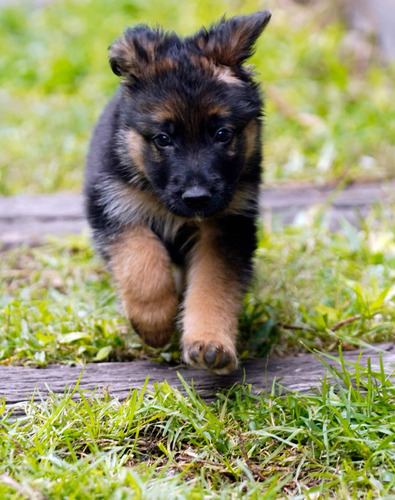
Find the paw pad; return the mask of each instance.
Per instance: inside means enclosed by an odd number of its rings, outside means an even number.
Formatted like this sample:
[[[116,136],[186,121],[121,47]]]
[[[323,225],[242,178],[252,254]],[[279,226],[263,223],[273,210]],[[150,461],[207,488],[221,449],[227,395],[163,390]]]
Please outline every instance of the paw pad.
[[[206,368],[218,373],[227,373],[233,370],[237,367],[237,360],[235,352],[228,349],[219,343],[211,341],[207,343],[198,341],[191,344],[184,346],[184,358],[187,363],[203,368]]]

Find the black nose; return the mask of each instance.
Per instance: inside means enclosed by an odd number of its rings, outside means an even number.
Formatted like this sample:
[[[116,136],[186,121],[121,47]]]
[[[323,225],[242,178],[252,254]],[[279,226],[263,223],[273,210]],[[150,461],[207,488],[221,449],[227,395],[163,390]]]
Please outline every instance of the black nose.
[[[207,205],[210,200],[212,196],[210,192],[206,189],[202,187],[195,186],[190,188],[183,193],[182,198],[189,207],[195,209],[202,209]]]

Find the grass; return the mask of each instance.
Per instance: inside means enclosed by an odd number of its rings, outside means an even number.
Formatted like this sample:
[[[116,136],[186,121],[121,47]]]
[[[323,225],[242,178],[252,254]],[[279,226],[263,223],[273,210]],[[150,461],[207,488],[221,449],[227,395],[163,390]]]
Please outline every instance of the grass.
[[[274,222],[262,231],[256,262],[257,278],[246,299],[240,325],[242,333],[241,355],[287,355],[307,349],[341,349],[331,380],[325,379],[314,394],[286,394],[277,383],[271,393],[257,395],[250,386],[240,385],[228,391],[220,391],[212,404],[201,401],[193,389],[185,384],[183,393],[165,383],[156,386],[155,392],[132,390],[127,401],[120,402],[108,392],[91,392],[78,389],[43,399],[37,396],[24,406],[25,416],[14,419],[10,410],[0,406],[0,496],[5,499],[166,498],[184,499],[288,498],[309,499],[392,498],[395,493],[395,385],[386,372],[343,363],[341,350],[394,339],[394,315],[395,239],[394,222],[377,208],[358,231],[344,223],[343,232],[331,234],[321,214],[311,212],[296,226],[283,228]],[[87,237],[79,236],[60,241],[55,239],[42,248],[8,250],[2,254],[0,273],[0,335],[2,363],[44,365],[53,361],[68,363],[101,360],[129,359],[144,356],[168,360],[179,358],[177,338],[164,351],[145,351],[137,336],[129,330],[117,307],[114,291],[100,261],[93,257]]]
[[[331,233],[321,216],[312,214],[300,226],[280,228],[274,225],[262,232],[257,253],[255,283],[247,295],[241,321],[241,355],[264,355],[271,349],[273,354],[282,355],[297,352],[306,348],[336,349],[339,344],[349,348],[392,339],[395,332],[394,286],[395,272],[395,229],[393,221],[388,220],[379,209],[364,221],[360,232],[345,223],[342,233]],[[42,365],[56,361],[67,362],[132,359],[145,353],[137,336],[131,332],[118,310],[115,293],[100,261],[94,257],[88,239],[82,236],[54,242],[36,249],[19,248],[2,253],[0,268],[0,362]],[[164,351],[149,350],[151,355],[167,360],[179,357],[177,337]],[[336,329],[339,322],[356,315],[356,320]],[[283,324],[300,326],[299,330],[283,328]]]
[[[320,391],[314,394],[278,394],[278,387],[273,387],[272,393],[257,395],[247,386],[240,386],[219,395],[215,402],[206,404],[184,383],[186,395],[162,382],[153,393],[134,390],[126,401],[121,403],[107,395],[87,394],[75,388],[79,398],[78,402],[71,400],[72,392],[61,396],[53,395],[43,403],[29,402],[26,407],[27,416],[14,420],[2,409],[0,444],[0,493],[3,498],[24,498],[79,499],[88,498],[143,499],[170,498],[180,499],[293,498],[393,498],[395,487],[394,437],[395,433],[395,388],[384,373],[357,366],[352,367],[343,365],[333,372],[334,382],[323,381]]]
[[[324,211],[313,208],[291,228],[265,218],[256,259],[256,278],[246,297],[240,321],[240,356],[283,356],[316,349],[323,351],[339,350],[337,366],[314,394],[286,394],[278,383],[269,394],[257,394],[246,384],[218,393],[216,401],[206,404],[185,382],[181,393],[164,382],[153,391],[132,389],[128,401],[120,402],[109,393],[83,391],[78,385],[63,395],[37,396],[24,406],[24,417],[17,417],[0,401],[0,497],[6,499],[203,499],[270,498],[324,499],[395,498],[395,387],[392,379],[382,370],[344,364],[341,351],[395,339],[395,223],[392,214],[376,207],[356,230],[344,221],[341,232],[331,233]],[[118,84],[108,67],[106,48],[125,26],[146,20],[186,34],[221,16],[272,8],[273,18],[253,58],[267,96],[265,166],[267,184],[298,180],[320,184],[336,181],[394,178],[394,69],[383,64],[372,41],[356,38],[345,30],[336,2],[316,2],[308,8],[270,0],[216,1],[67,0],[45,4],[14,3],[0,7],[0,151],[0,195],[80,189],[87,144],[97,115]],[[144,348],[119,311],[115,292],[102,263],[95,256],[85,235],[50,241],[41,248],[17,248],[0,253],[0,364],[35,365],[136,359],[145,356],[164,361],[179,360],[178,336],[162,351]]]
[[[394,138],[395,132],[394,69],[383,65],[377,50],[371,41],[353,37],[345,29],[335,2],[318,2],[313,9],[269,0],[263,5],[259,0],[243,0],[239,2],[177,0],[144,2],[140,0],[65,0],[37,6],[34,2],[13,3],[0,7],[0,106],[2,110],[2,122],[0,126],[0,194],[7,195],[23,192],[52,192],[66,189],[79,190],[82,182],[84,159],[93,125],[105,103],[115,90],[119,80],[110,72],[107,60],[107,46],[123,32],[124,27],[138,22],[159,23],[182,34],[187,34],[218,18],[226,11],[230,15],[249,12],[265,7],[273,10],[273,18],[259,43],[253,60],[267,96],[266,145],[266,182],[273,183],[298,179],[320,184],[340,179],[375,179],[394,177]]]

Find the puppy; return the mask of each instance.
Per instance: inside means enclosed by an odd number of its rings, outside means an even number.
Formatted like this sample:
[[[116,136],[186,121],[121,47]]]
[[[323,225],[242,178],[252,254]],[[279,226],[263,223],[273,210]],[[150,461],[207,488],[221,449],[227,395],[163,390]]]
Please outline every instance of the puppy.
[[[110,65],[114,73],[121,77],[120,88],[105,109],[94,131],[87,160],[85,190],[87,214],[96,247],[109,264],[131,325],[149,346],[160,347],[169,342],[178,314],[182,333],[183,358],[187,363],[219,373],[227,373],[237,367],[236,338],[243,294],[252,274],[252,258],[256,245],[256,224],[260,179],[262,98],[250,67],[242,66],[252,53],[254,44],[272,16],[267,10],[242,17],[233,17],[185,38],[143,25],[126,29],[123,38],[116,40],[109,50]],[[181,276],[182,293],[180,299],[173,273],[176,268]]]

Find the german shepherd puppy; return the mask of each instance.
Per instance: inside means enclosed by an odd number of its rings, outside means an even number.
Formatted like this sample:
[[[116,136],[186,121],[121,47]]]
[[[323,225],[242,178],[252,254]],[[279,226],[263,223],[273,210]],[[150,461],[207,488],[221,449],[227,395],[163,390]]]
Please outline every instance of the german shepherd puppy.
[[[133,327],[148,345],[159,348],[170,340],[178,311],[182,333],[183,358],[187,363],[221,373],[229,372],[237,366],[236,340],[242,297],[252,273],[252,258],[256,245],[256,224],[260,179],[262,98],[250,67],[242,65],[251,56],[254,44],[272,16],[267,10],[242,17],[233,17],[183,39],[174,34],[142,25],[126,29],[123,38],[116,40],[109,50],[110,67],[122,80],[118,91],[106,107],[94,131],[87,160],[85,189],[87,214],[96,247],[108,262],[121,296],[127,315]],[[174,268],[182,271],[182,299],[173,274]]]

